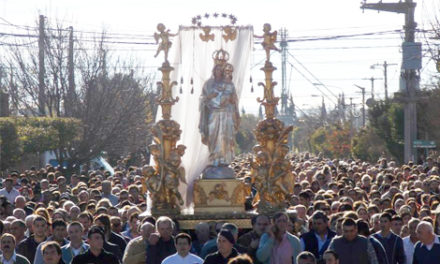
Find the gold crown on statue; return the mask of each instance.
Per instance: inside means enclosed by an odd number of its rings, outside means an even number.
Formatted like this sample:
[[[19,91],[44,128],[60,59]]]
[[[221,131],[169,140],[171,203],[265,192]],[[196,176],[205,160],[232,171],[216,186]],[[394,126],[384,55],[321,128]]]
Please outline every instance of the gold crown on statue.
[[[212,57],[214,60],[215,65],[225,65],[229,59],[229,53],[222,49],[218,50],[217,50],[213,53]]]

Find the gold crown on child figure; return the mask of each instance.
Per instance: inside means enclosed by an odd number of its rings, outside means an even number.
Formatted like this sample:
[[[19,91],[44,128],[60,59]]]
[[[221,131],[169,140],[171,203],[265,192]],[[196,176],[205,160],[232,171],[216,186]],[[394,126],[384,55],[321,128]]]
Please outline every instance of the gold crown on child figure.
[[[214,60],[215,65],[220,65],[225,66],[230,57],[229,53],[222,49],[214,51],[212,57]]]

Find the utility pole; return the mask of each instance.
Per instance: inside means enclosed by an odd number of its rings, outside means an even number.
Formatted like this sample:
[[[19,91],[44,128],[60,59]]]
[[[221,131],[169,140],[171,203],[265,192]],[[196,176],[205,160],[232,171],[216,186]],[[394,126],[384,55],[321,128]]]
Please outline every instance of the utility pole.
[[[359,88],[360,90],[361,88],[362,96],[362,126],[365,127],[365,118],[366,120],[365,113],[365,88],[357,85],[355,83],[355,86]]]
[[[39,84],[38,99],[39,115],[41,116],[45,116],[45,105],[46,101],[45,96],[45,85],[44,80],[45,72],[44,53],[45,31],[44,33],[45,25],[45,17],[42,15],[40,15],[39,20],[39,37],[38,41],[39,55],[39,67],[38,78]]]
[[[383,67],[384,79],[384,87],[385,95],[385,99],[387,102],[389,98],[388,95],[388,85],[387,70],[388,66],[396,66],[399,64],[393,63],[390,64],[386,62],[385,60],[383,64],[379,64],[379,63],[371,65],[370,69],[374,69],[377,67]]]
[[[287,75],[286,71],[287,55],[287,33],[286,29],[281,29],[280,32],[281,39],[280,43],[281,51],[281,65],[282,81],[281,102],[281,109],[280,114],[285,114],[287,109],[287,103],[288,99],[287,90]]]
[[[376,80],[381,80],[381,78],[378,78],[372,77],[370,78],[364,78],[361,80],[369,80],[371,83],[371,97],[374,101],[375,97],[374,99],[375,96],[374,83]]]
[[[65,115],[71,117],[73,114],[73,110],[75,89],[74,74],[74,53],[73,32],[73,27],[69,27],[69,39],[68,60],[68,83],[67,100],[65,103]]]
[[[420,79],[417,70],[421,69],[421,44],[415,42],[415,32],[417,24],[415,23],[414,16],[416,4],[411,0],[407,0],[396,3],[384,3],[380,2],[375,4],[368,4],[364,1],[361,8],[405,14],[405,41],[402,46],[403,50],[403,57],[401,74],[405,89],[402,92],[404,97],[400,100],[405,103],[404,110],[404,158],[405,162],[412,160],[417,162],[416,152],[413,147],[413,143],[417,138],[416,88],[418,89]]]

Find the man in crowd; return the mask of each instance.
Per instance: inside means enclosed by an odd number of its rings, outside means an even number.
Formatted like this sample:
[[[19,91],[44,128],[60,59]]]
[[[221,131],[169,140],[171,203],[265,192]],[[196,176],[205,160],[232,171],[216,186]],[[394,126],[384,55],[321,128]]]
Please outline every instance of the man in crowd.
[[[54,241],[57,242],[60,246],[64,246],[70,242],[66,239],[67,233],[67,224],[62,220],[55,220],[52,224],[52,236],[49,236],[45,242],[41,243],[38,245],[33,263],[36,264],[43,264],[43,259],[42,248],[46,242]]]
[[[405,264],[406,258],[404,251],[402,239],[391,231],[391,222],[392,218],[389,213],[382,213],[380,219],[380,223],[381,231],[372,235],[376,238],[376,239],[380,241],[385,250],[387,255],[387,259],[389,264]]]
[[[415,246],[413,260],[413,264],[431,264],[438,263],[440,259],[440,240],[439,236],[435,235],[432,224],[426,221],[421,221],[417,226],[416,232],[419,239]]]
[[[174,222],[170,218],[165,216],[162,216],[157,219],[156,224],[156,232],[151,234],[148,240],[148,244],[146,256],[146,264],[160,264],[168,256],[176,252],[174,241],[172,234],[175,227]]]
[[[340,237],[336,237],[330,242],[329,249],[336,252],[340,258],[340,264],[376,264],[378,263],[375,251],[371,243],[365,237],[358,235],[358,231],[356,222],[352,218],[348,218],[343,221],[342,225],[343,235]]]
[[[117,205],[119,201],[118,197],[112,194],[111,192],[112,186],[111,187],[111,182],[107,180],[104,180],[102,183],[102,198],[106,198],[109,199],[112,204],[112,206],[116,206]]]
[[[197,239],[192,242],[192,245],[191,252],[195,253],[196,255],[200,255],[203,245],[209,240],[210,236],[210,228],[208,223],[204,222],[199,222],[195,227],[195,234]]]
[[[304,251],[298,255],[296,261],[297,264],[317,264],[317,262],[314,254],[310,252],[306,251]]]
[[[61,247],[62,253],[62,260],[63,260],[65,264],[70,264],[75,256],[76,256],[83,253],[89,249],[89,245],[85,243],[82,239],[83,229],[82,224],[78,222],[74,222],[70,223],[67,229],[68,234],[70,241],[69,243]]]
[[[26,226],[24,221],[19,219],[15,219],[11,224],[11,234],[14,235],[15,238],[18,243],[19,243],[26,238],[25,234],[26,230]]]
[[[42,252],[44,264],[60,264],[62,256],[60,245],[55,241],[49,241],[42,246]]]
[[[330,230],[328,224],[328,218],[323,211],[315,211],[311,218],[312,222],[312,226],[311,230],[307,233],[301,235],[300,240],[303,252],[304,250],[313,253],[317,260],[321,260],[323,253],[327,250],[328,246],[333,238],[336,234],[335,232]]]
[[[16,245],[16,241],[14,236],[10,234],[6,233],[1,236],[0,241],[2,254],[0,258],[0,263],[7,264],[7,263],[16,264],[30,264],[30,263],[27,258],[21,255],[16,253],[15,249]]]
[[[141,264],[145,263],[146,257],[146,252],[148,245],[148,241],[150,236],[155,230],[155,226],[148,222],[146,222],[140,226],[141,236],[131,240],[127,245],[123,257],[123,261],[122,259],[123,264]]]
[[[403,242],[404,250],[406,258],[406,264],[412,264],[414,252],[414,249],[415,245],[419,240],[417,236],[416,229],[419,223],[420,223],[420,219],[414,218],[408,222],[409,236],[403,238]]]
[[[189,252],[191,248],[191,236],[185,233],[179,233],[175,238],[175,246],[177,251],[178,252],[174,254],[169,256],[162,261],[162,264],[180,264],[185,263],[198,264],[202,264],[203,260],[199,257]]]
[[[204,264],[227,264],[229,260],[235,257],[239,254],[237,250],[233,247],[235,243],[234,237],[231,231],[227,229],[223,229],[218,233],[217,240],[217,246],[218,250],[215,252],[208,255],[205,259]]]
[[[82,264],[86,263],[101,264],[118,264],[120,263],[118,259],[115,255],[104,250],[103,246],[104,246],[105,237],[103,228],[98,226],[94,226],[89,229],[87,242],[90,246],[87,251],[74,257],[72,263],[73,264]]]
[[[0,189],[0,195],[2,195],[6,197],[8,201],[12,204],[14,204],[16,197],[20,195],[19,191],[13,186],[13,182],[12,178],[8,178],[3,181],[4,188]]]
[[[24,256],[32,263],[33,263],[38,245],[43,242],[47,240],[46,234],[48,226],[48,222],[44,217],[40,216],[36,216],[33,220],[32,228],[34,233],[30,236],[19,243],[17,247],[17,253],[18,253]]]
[[[260,263],[256,257],[256,252],[258,248],[260,239],[266,228],[270,224],[270,220],[268,216],[263,214],[252,217],[251,222],[253,229],[249,232],[241,236],[238,240],[237,244],[247,249],[247,254],[251,257],[255,264]]]

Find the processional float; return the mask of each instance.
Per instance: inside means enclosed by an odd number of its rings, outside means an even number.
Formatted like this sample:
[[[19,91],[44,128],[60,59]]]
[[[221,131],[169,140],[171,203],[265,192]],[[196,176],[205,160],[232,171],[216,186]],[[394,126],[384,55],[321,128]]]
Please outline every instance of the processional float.
[[[250,194],[250,186],[235,177],[234,172],[228,165],[230,154],[218,149],[214,140],[210,146],[209,137],[204,137],[204,131],[211,132],[209,124],[203,127],[203,109],[201,115],[199,128],[202,135],[202,142],[209,147],[211,164],[203,170],[200,179],[195,180],[193,190],[194,214],[190,216],[180,215],[184,202],[178,188],[181,182],[186,183],[185,170],[182,166],[182,160],[186,147],[177,143],[182,133],[179,123],[171,119],[171,108],[179,101],[179,97],[173,97],[172,91],[177,82],[171,80],[170,74],[174,69],[168,61],[168,54],[172,44],[171,37],[175,36],[162,24],[158,24],[155,38],[159,45],[156,56],[163,52],[164,61],[159,69],[163,77],[157,85],[161,92],[157,101],[162,111],[162,119],[156,122],[152,130],[154,143],[149,148],[154,160],[154,166],[144,166],[143,171],[145,188],[151,201],[151,214],[156,215],[172,215],[182,220],[189,219],[203,219],[235,218],[249,219],[250,212],[244,212],[245,197]],[[249,159],[251,183],[258,192],[253,200],[253,205],[257,212],[270,213],[285,209],[287,205],[285,202],[292,190],[294,180],[289,161],[286,157],[289,150],[287,143],[289,134],[292,130],[291,126],[285,127],[283,122],[276,118],[275,111],[279,98],[274,95],[274,87],[276,85],[271,76],[276,69],[270,60],[271,50],[278,50],[276,46],[277,31],[271,31],[270,24],[264,24],[263,35],[254,37],[262,39],[261,43],[266,53],[266,60],[262,70],[265,75],[265,82],[258,84],[263,87],[263,97],[256,100],[265,108],[265,119],[259,122],[254,132],[259,145],[253,146],[253,156]],[[239,120],[237,95],[231,82],[233,67],[228,61],[230,55],[220,47],[214,53],[213,58],[214,62],[213,77],[205,83],[201,97],[201,105],[214,110],[208,113],[210,122],[224,111],[230,111],[231,115],[224,117],[232,122],[229,129],[237,129]],[[237,37],[236,17],[230,15],[231,23],[221,27],[223,41],[235,41]],[[199,16],[193,19],[193,25],[200,30],[199,38],[203,41],[213,41],[214,37],[209,26],[202,25]],[[234,139],[232,135],[217,144],[233,144]],[[216,79],[216,67],[222,70],[222,78]],[[221,155],[215,156],[219,150]]]

